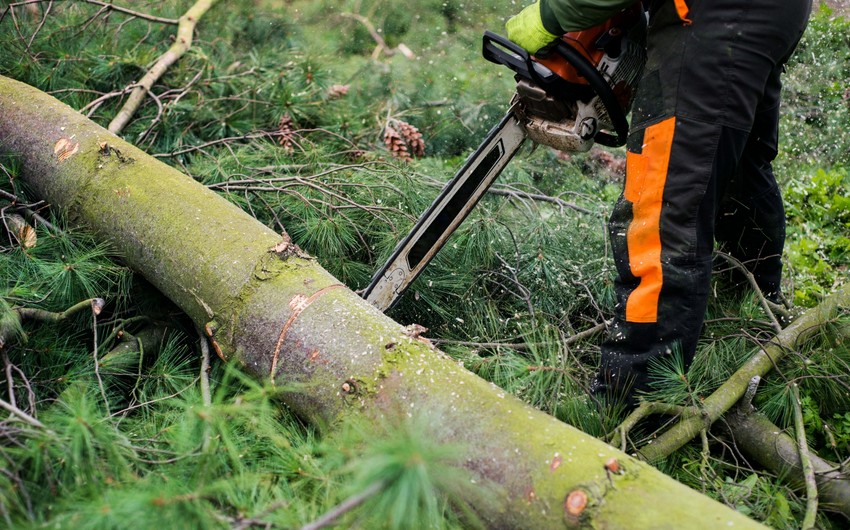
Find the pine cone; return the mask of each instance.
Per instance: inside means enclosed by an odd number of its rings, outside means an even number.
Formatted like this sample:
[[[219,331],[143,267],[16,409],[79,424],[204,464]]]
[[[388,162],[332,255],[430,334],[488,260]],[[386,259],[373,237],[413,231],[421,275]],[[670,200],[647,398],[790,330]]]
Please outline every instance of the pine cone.
[[[406,162],[410,162],[412,159],[407,146],[399,133],[392,125],[387,125],[384,134],[384,142],[394,158],[398,158]]]
[[[411,161],[413,156],[418,157],[424,156],[425,146],[421,132],[414,126],[401,120],[395,119],[391,119],[385,128],[384,139],[385,143],[395,158],[399,158],[407,162]]]
[[[411,152],[416,157],[424,157],[425,145],[421,132],[414,126],[401,120],[396,120],[401,136],[403,137]]]
[[[286,152],[293,152],[295,144],[294,139],[296,134],[295,133],[294,123],[292,118],[288,112],[281,117],[279,124],[278,132],[280,136],[279,139],[279,143]]]
[[[349,85],[344,85],[336,84],[329,87],[327,91],[327,95],[329,99],[337,99],[342,97],[348,94],[349,89]]]

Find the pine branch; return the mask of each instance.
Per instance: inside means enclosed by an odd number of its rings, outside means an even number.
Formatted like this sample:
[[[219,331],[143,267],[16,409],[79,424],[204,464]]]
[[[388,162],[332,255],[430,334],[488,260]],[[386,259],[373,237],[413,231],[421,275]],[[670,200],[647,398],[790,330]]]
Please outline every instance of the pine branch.
[[[752,378],[757,375],[764,376],[802,340],[830,319],[839,309],[850,307],[850,287],[843,287],[825,299],[822,303],[806,312],[767,343],[710,396],[703,403],[704,414],[685,418],[676,425],[661,435],[651,444],[640,449],[639,457],[650,462],[657,461],[668,456],[690,441],[709,425],[717,420],[738,402],[745,393]]]
[[[104,300],[100,298],[92,298],[80,302],[74,305],[62,312],[54,312],[33,308],[16,308],[15,310],[19,315],[22,320],[35,320],[43,322],[56,323],[64,320],[86,309],[90,309],[94,312],[99,313],[105,304]]]
[[[208,339],[205,335],[203,331],[198,328],[199,341],[201,352],[201,364],[199,377],[200,381],[203,404],[207,407],[211,406],[211,397],[209,376],[210,366],[210,355]]]
[[[6,410],[15,416],[32,426],[49,432],[45,425],[38,420],[12,404],[0,398],[0,407]]]
[[[123,7],[117,6],[110,2],[106,2],[98,0],[77,0],[77,1],[99,6],[104,10],[117,12],[148,21],[171,25],[179,25],[179,20],[153,16]],[[6,12],[13,12],[14,7],[27,6],[31,6],[46,2],[53,3],[49,0],[27,0],[10,4],[0,17],[0,22],[2,22]]]
[[[388,46],[383,38],[368,18],[358,14],[352,13],[342,13],[341,16],[353,19],[361,23],[366,28],[370,35],[376,43],[376,47],[372,55],[373,61],[382,52],[389,56],[394,55],[394,50]]]
[[[718,251],[715,253],[720,257],[725,260],[744,275],[757,296],[765,312],[770,319],[772,326],[777,333],[781,332],[782,327],[774,314],[771,306],[758,285],[753,274],[749,271],[743,263],[729,254]]]
[[[165,72],[168,68],[184,55],[191,48],[194,30],[198,20],[215,4],[217,0],[198,0],[179,20],[178,31],[173,45],[163,54],[132,91],[125,104],[108,126],[108,130],[114,134],[119,134],[131,119],[154,84]]]
[[[348,498],[314,521],[302,527],[301,530],[319,530],[335,523],[342,516],[354,509],[373,496],[379,493],[386,485],[384,481],[377,481],[362,491]]]
[[[692,414],[696,414],[696,410],[692,407],[687,407],[659,402],[654,402],[642,401],[638,407],[632,411],[629,415],[614,431],[609,438],[609,442],[612,442],[619,437],[621,451],[626,451],[628,435],[633,428],[644,419],[653,415],[683,416],[688,413]]]
[[[0,350],[4,347],[9,338],[8,334],[24,320],[34,320],[43,322],[54,323],[62,321],[86,309],[90,309],[94,312],[99,313],[105,304],[104,300],[100,298],[92,298],[80,302],[74,305],[62,312],[52,312],[35,308],[16,308],[12,309],[13,326],[10,326],[5,329],[0,329]]]

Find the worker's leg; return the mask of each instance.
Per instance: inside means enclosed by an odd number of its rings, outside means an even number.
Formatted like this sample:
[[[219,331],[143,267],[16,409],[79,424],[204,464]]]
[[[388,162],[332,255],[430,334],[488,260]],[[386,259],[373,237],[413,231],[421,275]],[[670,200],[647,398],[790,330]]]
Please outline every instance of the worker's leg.
[[[780,299],[781,291],[780,285],[782,268],[781,256],[785,238],[785,214],[779,187],[774,176],[771,163],[777,154],[778,137],[780,78],[780,67],[770,77],[737,171],[731,179],[721,202],[716,225],[716,237],[722,251],[727,252],[744,264],[753,275],[758,286],[767,297],[775,301]],[[742,273],[733,269],[731,275],[736,285],[745,285]]]
[[[657,3],[650,29],[648,63],[636,100],[627,156],[627,175],[623,193],[614,209],[609,227],[618,276],[615,287],[618,301],[613,326],[603,346],[598,388],[623,393],[631,386],[635,390],[647,390],[649,363],[679,352],[686,367],[692,361],[703,320],[708,293],[717,206],[730,176],[735,175],[748,145],[758,143],[748,142],[769,79],[792,50],[802,32],[810,8],[806,0],[783,2],[760,0],[744,3],[727,0],[702,0],[694,3],[690,13],[691,25],[682,24],[672,2]]]

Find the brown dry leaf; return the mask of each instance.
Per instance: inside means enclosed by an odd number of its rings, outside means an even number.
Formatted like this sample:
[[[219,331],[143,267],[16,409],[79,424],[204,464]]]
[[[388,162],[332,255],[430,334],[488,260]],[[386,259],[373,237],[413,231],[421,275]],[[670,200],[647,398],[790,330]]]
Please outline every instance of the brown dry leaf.
[[[36,231],[31,225],[25,225],[19,232],[18,237],[22,247],[25,249],[29,249],[35,247],[37,243],[37,236]]]

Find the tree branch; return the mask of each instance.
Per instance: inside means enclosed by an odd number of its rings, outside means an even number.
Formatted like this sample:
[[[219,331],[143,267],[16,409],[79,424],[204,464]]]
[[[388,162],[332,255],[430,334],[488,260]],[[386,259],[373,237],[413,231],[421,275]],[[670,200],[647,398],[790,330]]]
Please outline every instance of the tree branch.
[[[163,54],[132,91],[125,104],[108,126],[108,130],[115,134],[120,133],[130,120],[156,81],[164,74],[166,70],[188,51],[192,43],[194,30],[198,20],[215,4],[217,0],[198,0],[179,20],[178,30],[174,44]]]
[[[783,330],[764,346],[709,397],[703,403],[704,417],[699,415],[685,418],[676,425],[661,435],[650,445],[640,449],[639,458],[652,462],[666,457],[687,443],[707,427],[705,422],[712,423],[718,419],[739,401],[746,391],[751,379],[756,375],[763,376],[771,370],[775,364],[793,350],[795,345],[829,319],[841,308],[850,307],[850,287],[842,287],[828,297],[819,305],[809,310]]]
[[[723,421],[734,439],[735,445],[740,451],[774,474],[782,477],[794,487],[802,489],[806,487],[803,477],[803,472],[798,444],[794,439],[760,413],[743,410],[738,406],[724,416]],[[839,512],[850,520],[850,478],[834,464],[822,459],[815,454],[809,453],[814,476],[822,509]]]
[[[301,530],[319,530],[335,523],[335,521],[370,498],[382,491],[385,486],[385,481],[377,481],[370,485],[369,487],[358,493],[349,497],[316,520],[302,527]]]
[[[77,1],[99,6],[105,10],[117,12],[148,21],[171,25],[178,25],[179,20],[153,16],[123,7],[117,6],[110,2],[106,2],[98,0],[77,0]],[[21,2],[11,3],[0,17],[0,22],[2,22],[6,12],[11,12],[15,7],[24,6],[31,6],[40,3],[50,2],[48,0],[26,0]]]
[[[818,490],[814,471],[809,453],[802,411],[802,405],[800,397],[799,389],[796,383],[791,383],[790,387],[793,407],[797,446],[798,451],[806,488],[806,495],[807,505],[805,514],[801,529],[808,530],[815,527],[818,505]]]

